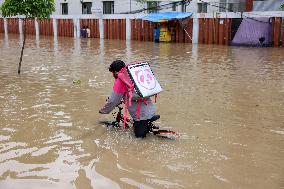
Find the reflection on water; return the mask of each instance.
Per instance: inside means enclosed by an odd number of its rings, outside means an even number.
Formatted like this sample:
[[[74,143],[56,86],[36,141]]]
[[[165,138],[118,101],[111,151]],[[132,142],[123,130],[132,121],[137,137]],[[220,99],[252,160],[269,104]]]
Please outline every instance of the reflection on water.
[[[276,48],[250,48],[219,46],[161,43],[109,40],[42,37],[38,40],[33,36],[28,36],[23,62],[21,75],[17,76],[17,68],[20,52],[20,37],[16,35],[5,36],[0,34],[0,110],[0,188],[11,189],[36,188],[75,188],[79,189],[100,188],[259,188],[283,188],[284,164],[284,60],[284,49]],[[161,116],[159,123],[163,128],[172,128],[188,137],[174,141],[157,138],[151,135],[144,140],[134,139],[132,130],[111,129],[100,126],[99,121],[112,119],[112,115],[99,115],[98,110],[111,91],[113,79],[107,68],[114,59],[122,59],[128,62],[139,60],[148,60],[164,89],[157,102],[158,111]],[[81,79],[81,85],[73,85],[72,80]]]

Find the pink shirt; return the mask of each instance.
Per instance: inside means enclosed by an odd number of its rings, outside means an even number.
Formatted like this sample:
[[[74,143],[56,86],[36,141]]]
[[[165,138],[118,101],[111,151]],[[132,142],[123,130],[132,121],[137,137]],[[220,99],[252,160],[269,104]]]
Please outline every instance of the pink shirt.
[[[125,85],[121,80],[122,79],[116,79],[114,83],[113,89],[115,93],[118,93],[124,95],[126,93],[127,89]]]

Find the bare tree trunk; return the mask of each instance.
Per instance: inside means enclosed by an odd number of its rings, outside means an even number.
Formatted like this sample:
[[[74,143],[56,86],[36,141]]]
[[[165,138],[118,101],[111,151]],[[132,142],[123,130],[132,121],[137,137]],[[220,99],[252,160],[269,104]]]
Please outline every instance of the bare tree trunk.
[[[20,59],[18,69],[18,74],[20,74],[21,69],[21,65],[23,54],[24,49],[25,45],[26,35],[26,22],[27,18],[25,16],[24,21],[24,38],[22,46]]]

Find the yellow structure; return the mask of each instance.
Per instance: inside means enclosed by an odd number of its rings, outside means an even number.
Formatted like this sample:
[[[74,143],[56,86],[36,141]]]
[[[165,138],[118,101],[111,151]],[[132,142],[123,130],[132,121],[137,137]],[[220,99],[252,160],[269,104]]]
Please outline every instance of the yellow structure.
[[[163,22],[160,27],[160,34],[159,41],[162,42],[170,42],[171,40],[171,33],[168,28],[167,23],[168,22]]]

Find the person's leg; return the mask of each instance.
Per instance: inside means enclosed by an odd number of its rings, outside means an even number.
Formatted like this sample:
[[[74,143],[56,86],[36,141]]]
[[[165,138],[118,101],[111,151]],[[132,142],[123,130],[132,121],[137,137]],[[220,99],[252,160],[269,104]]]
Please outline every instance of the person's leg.
[[[133,122],[135,136],[138,138],[145,138],[147,133],[148,133],[148,120],[142,120],[138,121],[134,121],[134,124]]]

